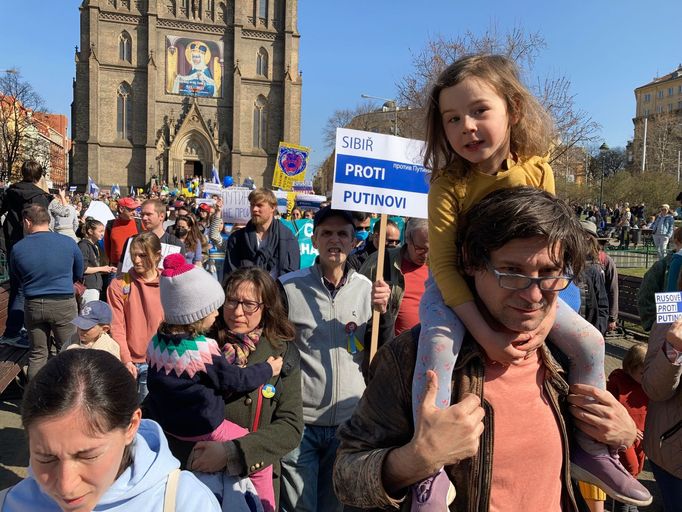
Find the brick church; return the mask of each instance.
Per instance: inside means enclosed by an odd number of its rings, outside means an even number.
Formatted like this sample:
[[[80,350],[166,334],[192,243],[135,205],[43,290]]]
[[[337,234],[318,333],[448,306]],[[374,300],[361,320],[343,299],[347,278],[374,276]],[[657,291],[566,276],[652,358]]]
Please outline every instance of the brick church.
[[[153,177],[171,184],[192,176],[210,177],[214,166],[221,177],[232,176],[236,182],[251,176],[258,185],[270,186],[279,141],[299,143],[302,78],[299,69],[299,35],[297,29],[297,0],[84,0],[80,8],[81,25],[80,46],[76,48],[76,78],[73,85],[71,184],[85,185],[89,176],[100,186],[145,186]]]

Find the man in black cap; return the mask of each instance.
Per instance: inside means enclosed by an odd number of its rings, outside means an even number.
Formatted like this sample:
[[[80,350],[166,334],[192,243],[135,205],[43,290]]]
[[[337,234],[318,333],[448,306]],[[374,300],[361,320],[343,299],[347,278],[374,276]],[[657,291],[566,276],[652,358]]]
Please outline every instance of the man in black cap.
[[[296,327],[295,343],[301,355],[301,360],[304,430],[301,445],[282,459],[281,510],[287,512],[342,511],[342,506],[338,501],[332,488],[332,470],[338,443],[335,432],[338,425],[349,419],[365,388],[361,367],[365,356],[365,337],[374,304],[384,312],[391,289],[383,280],[373,285],[368,279],[351,268],[347,260],[356,240],[353,219],[349,212],[326,207],[319,210],[315,216],[312,242],[320,255],[313,266],[283,275],[279,279],[283,289],[289,312],[289,318]]]

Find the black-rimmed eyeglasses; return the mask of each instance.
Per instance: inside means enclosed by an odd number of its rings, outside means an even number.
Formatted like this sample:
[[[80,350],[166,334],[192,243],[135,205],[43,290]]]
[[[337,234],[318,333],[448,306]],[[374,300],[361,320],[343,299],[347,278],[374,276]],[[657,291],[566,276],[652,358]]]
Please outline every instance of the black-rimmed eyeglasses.
[[[260,309],[263,305],[263,303],[248,300],[242,301],[234,299],[226,299],[224,306],[231,310],[235,310],[240,304],[244,312],[249,314],[254,313]]]

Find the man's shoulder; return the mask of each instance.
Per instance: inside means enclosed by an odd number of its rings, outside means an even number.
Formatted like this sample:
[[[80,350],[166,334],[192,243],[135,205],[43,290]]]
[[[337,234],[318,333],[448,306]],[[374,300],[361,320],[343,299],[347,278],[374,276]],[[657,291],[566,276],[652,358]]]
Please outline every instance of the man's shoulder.
[[[280,282],[283,286],[303,279],[307,279],[313,276],[313,272],[314,266],[309,267],[293,271],[282,275],[278,278]]]

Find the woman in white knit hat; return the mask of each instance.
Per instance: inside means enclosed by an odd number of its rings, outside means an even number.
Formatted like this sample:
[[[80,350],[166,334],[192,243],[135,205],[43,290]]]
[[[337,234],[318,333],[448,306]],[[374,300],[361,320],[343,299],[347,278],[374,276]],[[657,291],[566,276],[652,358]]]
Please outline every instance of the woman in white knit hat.
[[[251,391],[266,383],[273,375],[278,375],[282,366],[282,358],[271,357],[265,362],[244,368],[228,363],[215,340],[204,336],[216,319],[218,309],[225,300],[225,294],[219,283],[205,270],[187,263],[181,253],[166,256],[160,280],[161,301],[165,318],[147,349],[149,395],[144,406],[166,433],[179,439],[190,441],[229,441],[247,434],[248,430],[224,419],[224,398],[232,394]],[[265,511],[274,510],[274,494],[272,490],[272,469],[269,473],[265,472],[260,479],[252,479]],[[209,476],[205,482],[216,492]]]

